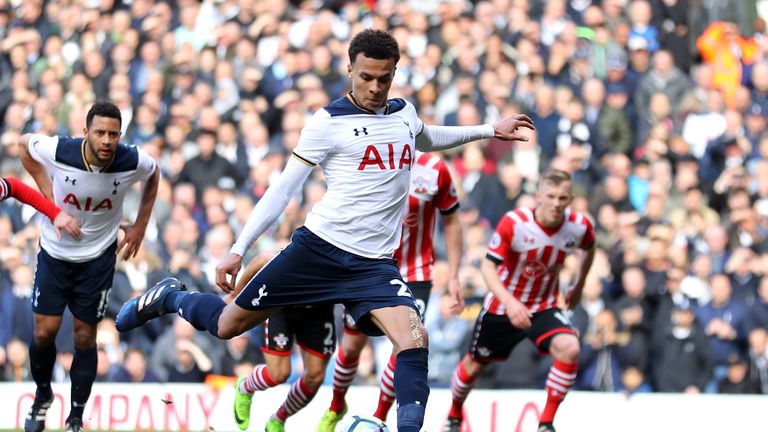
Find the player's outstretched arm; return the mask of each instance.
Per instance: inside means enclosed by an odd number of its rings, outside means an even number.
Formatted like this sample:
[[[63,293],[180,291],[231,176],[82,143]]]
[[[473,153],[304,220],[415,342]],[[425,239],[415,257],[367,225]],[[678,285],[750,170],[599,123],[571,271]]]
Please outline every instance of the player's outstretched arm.
[[[147,180],[144,185],[142,193],[139,211],[134,224],[130,225],[123,225],[119,228],[124,229],[125,235],[115,251],[117,255],[124,248],[122,259],[126,260],[130,258],[135,257],[142,243],[155,201],[157,195],[160,173],[157,167],[154,172]]]
[[[566,294],[566,304],[569,310],[573,310],[580,302],[585,281],[593,262],[596,250],[594,242],[591,247],[585,250],[579,250],[578,252],[580,265],[579,266],[579,273],[576,281]]]
[[[39,189],[48,200],[53,200],[53,190],[51,181],[47,174],[47,171],[43,165],[32,157],[29,150],[29,141],[32,134],[24,134],[19,139],[18,144],[20,152],[20,157],[24,167],[34,179]]]
[[[11,177],[0,179],[0,189],[6,188],[0,195],[13,197],[25,204],[32,206],[41,213],[47,216],[54,224],[54,228],[59,240],[61,240],[61,230],[63,230],[75,238],[79,238],[81,233],[79,220],[63,211],[53,203],[47,199],[39,192],[31,188],[18,179]]]
[[[288,161],[285,168],[276,182],[268,188],[265,194],[252,211],[242,231],[230,251],[230,255],[216,267],[216,285],[226,293],[232,292],[235,287],[237,276],[242,264],[242,258],[253,243],[264,231],[274,223],[283,211],[295,193],[302,185],[311,172],[313,168],[293,155]]]
[[[467,126],[444,126],[424,125],[422,131],[416,138],[416,148],[421,151],[437,151],[449,149],[473,141],[490,138],[495,138],[506,141],[528,141],[528,137],[521,133],[520,128],[534,130],[533,122],[529,117],[523,114],[517,114],[501,120],[493,125]]]

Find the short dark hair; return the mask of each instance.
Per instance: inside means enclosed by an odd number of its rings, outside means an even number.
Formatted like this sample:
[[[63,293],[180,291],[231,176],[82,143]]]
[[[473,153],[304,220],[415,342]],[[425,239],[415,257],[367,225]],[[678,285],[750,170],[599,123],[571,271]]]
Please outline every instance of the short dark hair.
[[[550,168],[541,175],[539,182],[539,187],[546,183],[551,184],[557,186],[564,182],[568,181],[568,182],[572,181],[571,175],[567,172],[562,170]]]
[[[120,110],[114,103],[106,101],[99,101],[94,104],[87,113],[86,120],[86,128],[90,129],[94,117],[97,116],[117,119],[122,127],[122,119]]]
[[[350,63],[354,63],[358,54],[363,54],[367,57],[374,59],[381,60],[392,59],[396,64],[400,58],[399,45],[393,36],[389,33],[381,30],[366,29],[355,35],[350,43],[348,51]]]

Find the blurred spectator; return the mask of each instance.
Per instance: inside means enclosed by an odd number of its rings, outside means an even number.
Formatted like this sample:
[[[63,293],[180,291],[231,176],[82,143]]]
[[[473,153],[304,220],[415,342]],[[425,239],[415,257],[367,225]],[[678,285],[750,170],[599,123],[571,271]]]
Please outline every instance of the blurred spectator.
[[[29,348],[27,344],[18,339],[14,338],[6,345],[7,358],[3,370],[3,381],[16,382],[31,381],[32,377],[28,354]]]
[[[734,353],[728,357],[728,369],[726,377],[718,385],[717,393],[726,394],[761,394],[760,383],[751,380],[749,374],[749,361],[740,354]]]
[[[764,328],[756,328],[750,332],[749,339],[749,380],[758,384],[761,394],[768,394],[768,331]]]
[[[580,369],[576,385],[578,389],[613,392],[620,390],[622,373],[627,366],[629,358],[625,356],[625,346],[629,334],[619,331],[616,315],[609,308],[599,313],[595,319],[595,331],[590,336],[585,336],[579,361]]]
[[[729,278],[723,274],[716,274],[710,280],[710,284],[712,299],[710,303],[696,309],[696,316],[709,339],[715,368],[712,377],[707,385],[706,392],[711,393],[716,391],[717,383],[728,374],[728,359],[733,355],[742,355],[745,350],[747,338],[747,308],[739,302],[732,299],[732,288]]]
[[[161,382],[158,378],[152,371],[147,368],[147,360],[143,351],[135,348],[129,348],[125,353],[123,364],[121,368],[111,377],[111,381],[125,383],[146,383]]]
[[[429,378],[432,385],[447,387],[450,385],[451,376],[456,365],[460,360],[469,336],[470,326],[468,322],[452,314],[451,309],[453,302],[451,295],[447,290],[440,294],[433,293],[431,304],[436,304],[438,308],[431,308],[429,313],[425,315],[425,325],[430,335]]]
[[[689,304],[683,303],[674,306],[668,318],[670,325],[656,329],[653,337],[652,350],[654,357],[652,368],[654,376],[653,385],[655,390],[661,392],[674,392],[699,393],[703,391],[709,380],[713,365],[713,361],[709,344]]]

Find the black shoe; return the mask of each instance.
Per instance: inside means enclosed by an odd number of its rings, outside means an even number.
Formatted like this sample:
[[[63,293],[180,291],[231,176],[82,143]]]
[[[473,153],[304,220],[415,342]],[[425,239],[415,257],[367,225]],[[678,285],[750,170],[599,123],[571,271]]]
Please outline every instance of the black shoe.
[[[116,327],[118,331],[123,332],[131,330],[140,326],[150,320],[174,311],[165,310],[164,305],[164,301],[169,293],[176,291],[186,291],[187,288],[177,279],[169,277],[161,281],[143,294],[130,300],[123,305],[116,318]]]
[[[443,432],[461,432],[462,419],[452,417],[448,417],[444,427]]]
[[[31,407],[25,420],[24,428],[25,432],[40,432],[44,430],[45,426],[45,418],[47,411],[50,407],[54,399],[53,391],[49,389],[47,393],[43,392],[41,395],[40,389],[36,391],[35,399]]]
[[[84,432],[82,419],[78,418],[70,418],[66,420],[65,432]]]
[[[556,432],[556,431],[552,423],[540,423],[537,432]]]

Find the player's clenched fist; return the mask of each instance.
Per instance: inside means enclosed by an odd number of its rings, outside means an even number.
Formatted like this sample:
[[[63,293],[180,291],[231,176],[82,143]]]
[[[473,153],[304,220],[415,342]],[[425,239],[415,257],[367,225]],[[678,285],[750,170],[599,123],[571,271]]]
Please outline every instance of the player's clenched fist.
[[[242,263],[242,257],[239,255],[231,252],[230,255],[219,264],[216,268],[216,285],[226,293],[233,291],[236,281],[237,274],[239,273]]]

